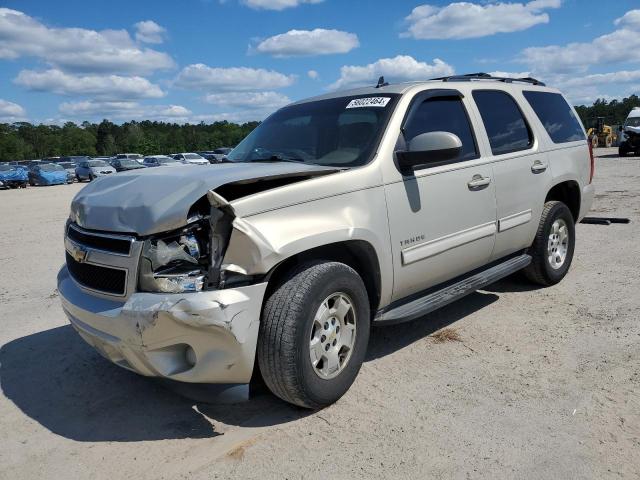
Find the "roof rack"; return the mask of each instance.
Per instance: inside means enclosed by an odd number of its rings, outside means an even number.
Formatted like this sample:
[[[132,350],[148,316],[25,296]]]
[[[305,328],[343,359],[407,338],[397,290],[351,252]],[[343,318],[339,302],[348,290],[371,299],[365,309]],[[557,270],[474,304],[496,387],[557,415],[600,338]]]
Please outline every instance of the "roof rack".
[[[486,73],[479,72],[477,73],[473,73],[461,75],[456,75],[434,78],[430,80],[440,80],[444,82],[453,81],[487,80],[500,81],[505,83],[522,82],[540,86],[545,86],[545,83],[531,77],[516,78],[506,77],[496,77]]]

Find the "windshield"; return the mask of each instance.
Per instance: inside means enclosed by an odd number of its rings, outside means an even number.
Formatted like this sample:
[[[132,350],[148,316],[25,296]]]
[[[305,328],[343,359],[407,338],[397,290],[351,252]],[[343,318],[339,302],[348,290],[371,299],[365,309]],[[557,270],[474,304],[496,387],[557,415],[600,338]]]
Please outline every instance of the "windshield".
[[[101,160],[92,160],[88,162],[88,163],[90,167],[105,167],[109,166],[105,161]]]
[[[166,164],[167,163],[180,163],[180,162],[170,157],[154,157],[157,159],[158,163]]]
[[[341,97],[289,106],[276,112],[261,124],[233,150],[228,154],[228,159],[233,162],[270,161],[297,161],[316,165],[350,167],[364,165],[369,161],[376,148],[399,95],[395,94],[385,94],[378,97]]]
[[[216,154],[223,154],[225,155],[229,153],[233,149],[229,148],[219,148],[213,151]]]
[[[56,164],[42,164],[40,167],[41,171],[60,171],[64,170],[60,165]]]
[[[61,162],[63,163],[59,163],[59,165],[66,169],[75,168],[76,166],[76,164],[69,162]]]
[[[199,155],[194,153],[188,153],[184,154],[184,156],[185,159],[195,159],[200,160],[204,158]]]
[[[124,167],[133,167],[135,168],[142,167],[137,161],[130,159],[122,159],[120,160],[119,161],[121,166]]]
[[[0,165],[0,171],[7,171],[14,170],[15,168],[14,166],[6,165]]]
[[[634,117],[632,118],[628,118],[625,124],[625,126],[638,127],[640,126],[640,117]]]

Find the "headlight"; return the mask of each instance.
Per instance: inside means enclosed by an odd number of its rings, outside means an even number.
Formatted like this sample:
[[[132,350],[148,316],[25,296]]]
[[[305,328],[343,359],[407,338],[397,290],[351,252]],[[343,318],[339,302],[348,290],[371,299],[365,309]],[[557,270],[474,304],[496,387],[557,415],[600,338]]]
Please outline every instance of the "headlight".
[[[198,226],[161,238],[146,240],[143,247],[139,273],[139,285],[141,290],[150,292],[173,293],[192,292],[201,291],[204,285],[207,269],[207,262],[203,254],[206,244],[198,238],[198,234],[202,235],[202,229]]]

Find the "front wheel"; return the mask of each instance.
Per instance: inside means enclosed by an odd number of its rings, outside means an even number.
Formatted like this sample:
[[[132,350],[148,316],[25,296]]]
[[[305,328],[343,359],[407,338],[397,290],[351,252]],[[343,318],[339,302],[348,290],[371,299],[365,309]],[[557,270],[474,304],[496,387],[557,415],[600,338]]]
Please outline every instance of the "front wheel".
[[[548,286],[556,284],[562,280],[567,273],[571,264],[575,246],[575,227],[572,213],[566,205],[559,201],[548,201],[544,206],[539,226],[534,240],[528,252],[532,257],[532,263],[523,271],[529,280],[540,285]]]
[[[335,262],[317,262],[304,265],[290,273],[279,286],[272,291],[265,303],[261,324],[257,351],[258,363],[264,381],[275,395],[288,402],[302,407],[316,409],[335,403],[349,388],[356,377],[364,359],[369,338],[370,320],[370,309],[366,289],[360,276],[350,266]]]

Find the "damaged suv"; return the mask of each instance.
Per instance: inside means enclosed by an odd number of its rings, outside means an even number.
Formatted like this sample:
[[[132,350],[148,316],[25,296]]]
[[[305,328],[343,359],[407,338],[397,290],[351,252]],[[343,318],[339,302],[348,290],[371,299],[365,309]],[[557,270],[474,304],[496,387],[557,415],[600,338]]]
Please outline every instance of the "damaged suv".
[[[393,85],[386,84],[317,97],[286,106],[269,117],[228,155],[228,161],[210,169],[147,169],[98,178],[75,196],[65,231],[66,264],[59,273],[58,286],[64,311],[82,338],[113,363],[143,375],[185,382],[216,384],[221,392],[247,392],[251,377],[260,375],[271,391],[284,400],[307,408],[319,408],[338,400],[352,384],[365,357],[371,326],[411,321],[522,268],[531,281],[550,286],[564,278],[573,258],[576,224],[587,212],[593,199],[593,161],[582,124],[561,94],[532,79],[509,79],[472,75]]]

